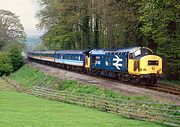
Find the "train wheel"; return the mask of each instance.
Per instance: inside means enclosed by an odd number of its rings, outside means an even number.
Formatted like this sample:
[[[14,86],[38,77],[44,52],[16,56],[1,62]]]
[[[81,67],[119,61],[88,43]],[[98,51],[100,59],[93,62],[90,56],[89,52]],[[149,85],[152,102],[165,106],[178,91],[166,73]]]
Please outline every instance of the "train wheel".
[[[155,77],[151,77],[151,85],[153,85],[157,83],[157,78]]]
[[[141,83],[141,79],[140,78],[136,78],[132,80],[132,83],[139,84]]]
[[[146,85],[155,86],[153,85],[157,83],[157,78],[153,77],[146,79]]]

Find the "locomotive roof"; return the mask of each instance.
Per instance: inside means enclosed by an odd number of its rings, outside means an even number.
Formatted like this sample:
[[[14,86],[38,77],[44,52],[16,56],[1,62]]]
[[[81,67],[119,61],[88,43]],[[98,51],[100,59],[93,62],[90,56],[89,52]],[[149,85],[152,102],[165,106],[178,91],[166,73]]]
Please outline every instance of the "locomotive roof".
[[[83,54],[87,51],[85,50],[60,50],[55,52],[58,54]]]
[[[100,54],[113,53],[131,53],[137,50],[138,49],[142,48],[140,47],[132,47],[130,48],[123,48],[109,49],[95,49],[90,51],[90,54]]]

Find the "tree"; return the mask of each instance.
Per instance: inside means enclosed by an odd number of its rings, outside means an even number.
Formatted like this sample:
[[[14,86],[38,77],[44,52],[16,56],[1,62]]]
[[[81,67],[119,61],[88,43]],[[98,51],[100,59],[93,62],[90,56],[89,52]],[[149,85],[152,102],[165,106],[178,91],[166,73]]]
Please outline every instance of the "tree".
[[[141,32],[144,36],[144,40],[146,41],[146,45],[155,51],[161,56],[163,57],[166,62],[166,67],[165,72],[168,78],[170,79],[174,79],[178,80],[180,73],[179,69],[180,67],[180,60],[179,62],[180,56],[180,36],[179,38],[180,32],[180,26],[179,28],[180,23],[180,19],[179,10],[180,12],[179,4],[179,0],[144,0],[141,4],[141,16],[139,17],[141,24],[140,30]]]
[[[13,13],[9,11],[6,11],[2,9],[0,9],[0,49],[4,46],[12,42],[18,42],[20,43],[25,41],[25,38],[26,36],[24,32],[24,29],[21,23],[20,22],[19,18]]]
[[[180,5],[179,0],[48,0],[39,0],[43,8],[39,11],[38,16],[40,20],[39,28],[44,28],[48,31],[44,36],[44,42],[47,47],[51,49],[76,49],[99,48],[114,48],[123,47],[140,46],[144,46],[148,47],[152,49],[166,61],[166,75],[170,78],[178,79],[180,72],[180,64],[179,62],[180,56]]]

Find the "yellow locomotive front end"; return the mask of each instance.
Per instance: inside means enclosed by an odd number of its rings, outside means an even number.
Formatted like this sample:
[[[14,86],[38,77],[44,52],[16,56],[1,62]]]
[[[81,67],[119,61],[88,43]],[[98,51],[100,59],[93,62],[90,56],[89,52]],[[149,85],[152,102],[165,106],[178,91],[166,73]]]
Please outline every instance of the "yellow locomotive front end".
[[[156,55],[148,48],[142,47],[140,47],[133,51],[134,52],[129,53],[128,70],[129,74],[133,76],[135,78],[140,80],[144,79],[148,84],[155,84],[157,80],[160,76],[162,73],[162,58]]]
[[[161,75],[162,73],[162,58],[158,56],[154,55],[148,55],[146,56],[145,56],[141,58],[140,59],[140,69],[139,71],[141,75],[144,74],[144,75],[151,74]]]

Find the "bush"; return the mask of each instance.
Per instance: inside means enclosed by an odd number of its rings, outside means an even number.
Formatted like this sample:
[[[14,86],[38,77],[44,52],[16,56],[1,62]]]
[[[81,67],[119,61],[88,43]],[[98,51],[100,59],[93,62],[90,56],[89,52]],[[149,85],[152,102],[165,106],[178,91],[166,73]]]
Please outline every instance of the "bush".
[[[22,45],[20,45],[17,43],[12,43],[10,44],[3,49],[9,53],[10,60],[11,58],[11,63],[13,67],[13,71],[15,71],[22,67],[24,63],[23,60],[23,58],[21,54],[22,50]]]
[[[5,75],[6,75],[10,74],[13,70],[13,65],[11,64],[11,60],[8,54],[9,53],[2,53],[1,51],[0,56],[0,76]]]
[[[3,48],[3,52],[0,52],[0,76],[5,75],[7,75],[14,71],[18,70],[19,68],[23,66],[23,58],[21,54],[22,50],[22,45],[20,45],[17,43],[12,43]]]

